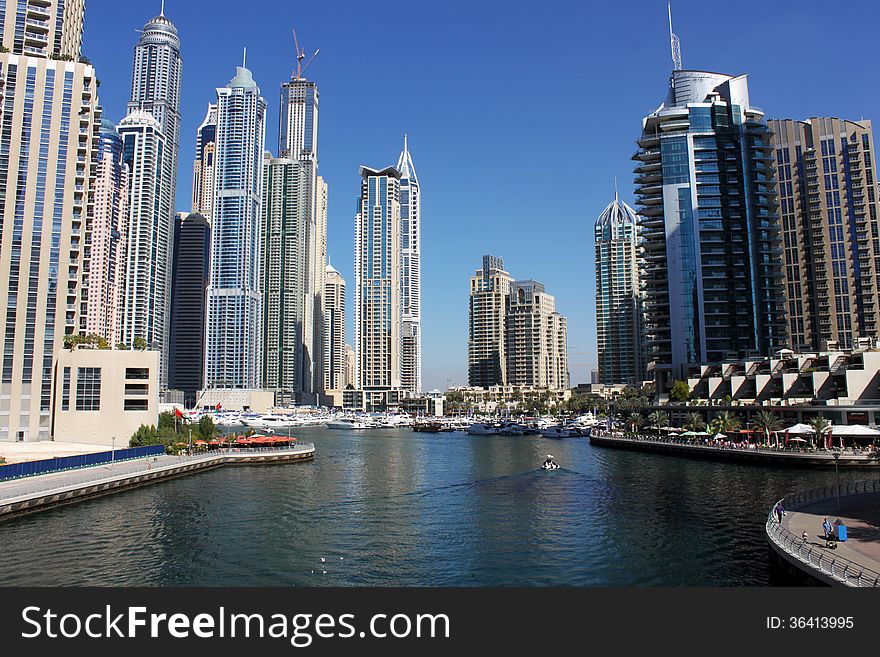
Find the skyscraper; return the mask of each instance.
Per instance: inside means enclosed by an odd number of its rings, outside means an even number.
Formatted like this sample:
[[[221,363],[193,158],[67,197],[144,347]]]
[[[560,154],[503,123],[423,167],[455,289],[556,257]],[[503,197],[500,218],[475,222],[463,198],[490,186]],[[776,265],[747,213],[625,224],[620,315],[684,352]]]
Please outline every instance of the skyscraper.
[[[0,441],[50,440],[54,358],[64,345],[64,335],[76,332],[80,325],[81,301],[80,291],[86,219],[94,214],[91,197],[96,173],[100,112],[97,103],[97,79],[93,67],[79,61],[82,26],[83,1],[69,0],[63,5],[30,0],[4,4],[0,19],[4,52],[0,52],[0,77],[2,84],[0,127],[0,190],[2,233],[0,256],[0,317],[5,325],[0,338]]]
[[[729,358],[771,354],[786,345],[781,249],[772,140],[761,111],[750,104],[746,76],[733,77],[716,73],[674,70],[667,99],[660,108],[645,118],[636,155],[636,194],[644,240],[646,311],[649,360],[660,394],[669,388],[673,380],[686,378],[690,364],[720,362]]]
[[[262,222],[262,180],[265,134],[266,103],[250,71],[238,66],[235,76],[226,87],[218,89],[217,127],[212,234],[211,279],[208,295],[208,309],[206,335],[206,387],[257,389],[262,386],[262,302],[260,229]]]
[[[210,273],[211,241],[211,228],[207,218],[197,214],[191,214],[179,222],[175,234],[173,290],[172,294],[169,369],[169,388],[184,391],[184,400],[187,407],[192,409],[196,404],[197,393],[204,388],[205,356],[205,341],[207,290]]]
[[[400,172],[392,166],[382,170],[361,167],[362,184],[355,233],[355,348],[357,363],[357,387],[366,390],[382,391],[399,390],[401,385],[400,330],[401,326],[400,189]]]
[[[634,210],[616,196],[600,216],[595,226],[596,306],[599,375],[601,383],[636,385],[645,379],[645,367],[642,335],[643,329],[642,300],[640,286],[638,228],[638,218]]]
[[[408,140],[405,135],[403,149],[396,167],[401,174],[400,185],[401,203],[401,277],[402,281],[401,298],[401,315],[402,319],[401,336],[401,384],[404,390],[418,394],[421,390],[421,308],[420,241],[421,235],[420,188],[416,172],[408,146]]]
[[[784,241],[785,277],[788,296],[788,320],[792,348],[802,352],[823,350],[834,342],[841,348],[853,348],[860,337],[879,337],[878,292],[880,285],[880,226],[877,214],[877,183],[875,174],[872,126],[870,121],[850,121],[833,118],[813,118],[808,121],[772,120],[768,124],[775,137],[775,150]]]
[[[98,160],[94,199],[94,213],[89,231],[91,238],[91,249],[84,256],[83,293],[85,311],[83,315],[85,333],[103,336],[112,345],[116,345],[121,339],[121,303],[125,268],[125,237],[128,218],[129,186],[129,170],[123,159],[123,141],[112,122],[103,120],[97,156]]]
[[[328,264],[326,271],[324,301],[325,342],[324,347],[325,379],[324,390],[341,390],[345,388],[346,350],[345,300],[346,288],[346,282],[339,272]]]
[[[192,197],[192,212],[203,216],[210,221],[212,216],[214,195],[214,168],[216,148],[217,110],[216,104],[209,104],[207,114],[204,120],[197,131],[196,156],[194,163]]]
[[[169,154],[165,137],[157,120],[150,114],[141,110],[135,110],[118,124],[117,130],[123,142],[123,161],[129,171],[128,213],[125,223],[125,276],[122,288],[122,318],[120,330],[120,341],[130,348],[143,344],[152,349],[161,349],[160,382],[167,382],[167,350],[170,306],[171,256],[173,229],[170,192],[165,161]]]
[[[162,279],[157,281],[138,281],[152,291],[149,305],[129,306],[124,311],[138,313],[149,309],[153,316],[131,318],[132,324],[150,326],[148,345],[161,350],[160,373],[160,387],[166,388],[168,379],[168,358],[170,323],[171,281],[173,265],[173,229],[175,217],[180,121],[180,96],[182,69],[179,34],[176,27],[164,14],[164,10],[146,24],[134,49],[131,96],[128,105],[129,116],[148,116],[154,118],[162,135],[161,156],[157,160],[162,166],[161,172],[148,174],[157,179],[158,218],[158,224],[149,230],[159,245],[153,253],[141,249],[133,254],[137,258],[146,254],[153,259],[149,264],[129,261],[128,266]],[[138,181],[133,176],[132,185],[137,187]]]
[[[560,390],[569,388],[567,356],[567,323],[565,317],[556,312],[554,297],[546,293],[545,287],[540,283],[531,280],[515,282],[511,285],[507,303],[506,330],[507,383],[514,385]]]
[[[303,340],[309,355],[302,377],[312,380],[305,389],[319,393],[324,384],[323,308],[324,278],[326,265],[327,201],[327,184],[318,174],[318,139],[319,93],[316,82],[304,78],[305,69],[302,65],[305,55],[297,43],[297,67],[290,80],[281,85],[280,108],[279,157],[300,163],[304,175],[300,193],[303,197],[304,232],[301,237],[309,264],[305,284],[305,291],[312,309],[304,315]]]
[[[513,279],[505,270],[502,258],[487,255],[483,257],[483,266],[470,281],[468,360],[468,378],[470,386],[487,388],[493,386],[507,384],[506,327],[507,300]]]
[[[306,168],[298,161],[287,158],[275,158],[266,152],[263,167],[262,269],[261,274],[263,290],[263,387],[281,392],[295,393],[301,402],[303,393],[312,393],[311,363],[316,356],[313,350],[313,323],[314,303],[309,284],[313,263],[308,241],[308,202],[305,192],[308,186]]]

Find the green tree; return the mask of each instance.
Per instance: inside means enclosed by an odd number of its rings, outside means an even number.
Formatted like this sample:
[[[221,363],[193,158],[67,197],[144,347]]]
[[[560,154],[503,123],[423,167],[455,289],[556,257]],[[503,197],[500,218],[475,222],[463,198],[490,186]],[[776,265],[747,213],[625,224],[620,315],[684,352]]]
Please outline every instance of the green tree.
[[[688,431],[695,432],[702,432],[706,427],[706,423],[703,417],[700,413],[688,413],[685,417],[684,422],[682,426]]]
[[[134,349],[142,351],[146,350],[148,346],[146,340],[142,337],[139,336],[134,338],[133,343]]]
[[[832,428],[831,422],[822,416],[818,416],[810,419],[808,423],[814,431],[817,441],[824,445],[824,441]]]
[[[722,411],[717,413],[711,423],[711,429],[713,434],[727,434],[727,433],[739,430],[741,426],[741,422],[737,416],[729,411]]]
[[[650,424],[657,428],[658,437],[663,429],[664,428],[668,427],[669,421],[669,416],[666,412],[660,411],[654,411],[647,417]]]
[[[675,381],[673,384],[670,395],[670,399],[674,402],[681,403],[687,402],[690,398],[691,394],[690,386],[684,381]]]
[[[639,429],[644,425],[644,420],[643,416],[639,413],[631,413],[628,418],[628,424],[631,428],[634,433],[638,433]]]
[[[209,441],[209,440],[213,439],[217,431],[216,426],[212,417],[208,415],[204,415],[200,419],[197,426],[197,435],[203,440]]]
[[[770,434],[779,431],[782,427],[781,421],[774,413],[767,411],[761,411],[756,414],[752,420],[751,425],[752,430],[758,432],[763,433],[769,441]],[[779,440],[777,435],[776,441],[778,447]]]

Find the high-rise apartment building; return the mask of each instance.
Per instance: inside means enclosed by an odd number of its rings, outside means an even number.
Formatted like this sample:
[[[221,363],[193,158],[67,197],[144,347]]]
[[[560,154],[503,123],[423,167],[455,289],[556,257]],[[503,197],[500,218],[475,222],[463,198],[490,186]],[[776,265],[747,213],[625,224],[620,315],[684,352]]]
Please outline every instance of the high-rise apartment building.
[[[206,386],[218,388],[259,389],[262,385],[262,296],[261,269],[262,181],[265,135],[266,104],[250,70],[238,66],[235,76],[226,87],[218,89],[214,200],[213,206],[211,275],[208,297],[206,356]]]
[[[167,388],[171,293],[173,261],[173,232],[175,216],[180,128],[180,99],[182,68],[179,34],[176,27],[164,14],[164,6],[161,14],[147,22],[134,49],[131,92],[128,106],[129,116],[151,117],[157,122],[162,138],[156,161],[161,165],[161,171],[147,174],[157,181],[156,205],[157,223],[147,231],[156,242],[155,251],[139,250],[130,253],[139,258],[146,254],[152,261],[147,263],[129,261],[128,266],[161,280],[139,280],[140,284],[150,291],[150,304],[129,306],[124,311],[136,313],[147,311],[154,313],[148,317],[135,317],[130,320],[133,325],[149,326],[148,345],[161,351],[160,368],[160,387]],[[140,185],[133,173],[132,188]],[[129,333],[128,345],[133,334]]]
[[[468,360],[468,378],[470,386],[487,388],[494,385],[507,385],[506,326],[507,299],[513,279],[504,269],[503,259],[493,256],[484,256],[482,267],[470,281]]]
[[[198,214],[190,214],[178,222],[175,232],[174,261],[169,364],[169,389],[183,391],[185,404],[189,408],[195,407],[198,392],[204,388],[207,289],[210,275],[211,240],[211,226],[206,218]]]
[[[638,217],[633,209],[615,195],[615,199],[601,214],[595,226],[596,310],[599,383],[615,385],[619,384],[636,385],[643,381],[646,375],[643,342],[643,304],[640,285]]]
[[[0,441],[44,441],[52,438],[53,362],[63,347],[65,335],[79,331],[82,299],[80,293],[86,220],[94,214],[93,199],[101,114],[97,104],[97,80],[93,66],[79,61],[82,26],[83,1],[69,0],[63,4],[32,0],[4,3],[0,16],[3,50],[0,54],[0,189],[2,233],[0,244],[0,318],[5,324],[0,339]]]
[[[769,126],[774,135],[780,209],[785,247],[784,254],[788,318],[792,349],[801,352],[825,350],[831,343],[843,348],[854,348],[859,338],[880,337],[880,314],[878,292],[880,285],[880,226],[877,214],[877,182],[875,172],[872,126],[870,121],[849,121],[836,118],[813,118],[807,121],[771,120]]]
[[[674,379],[685,379],[691,365],[773,353],[787,344],[782,273],[782,244],[778,211],[772,138],[761,111],[750,104],[747,77],[697,71],[674,70],[667,101],[645,119],[635,159],[637,205],[644,242],[646,330],[650,364],[660,393],[668,389]]]
[[[357,363],[357,389],[384,391],[399,390],[401,385],[401,330],[400,185],[400,172],[394,167],[378,170],[361,166],[362,181],[355,235],[355,348]]]
[[[84,333],[103,336],[113,346],[121,340],[121,304],[125,271],[125,237],[128,218],[129,186],[129,170],[123,159],[123,141],[112,122],[104,120],[102,124],[97,155],[98,160],[94,196],[94,213],[87,231],[91,238],[90,248],[84,253],[84,270],[82,282]]]
[[[309,227],[306,170],[300,162],[289,158],[275,158],[266,152],[263,167],[262,240],[263,332],[263,384],[265,388],[299,395],[312,392],[312,362],[316,355],[313,350],[313,325],[314,303],[309,282],[313,265],[308,239]]]
[[[214,195],[214,167],[216,148],[217,110],[216,104],[209,104],[207,114],[197,131],[196,156],[194,163],[192,197],[192,212],[203,216],[210,221],[212,216]]]
[[[357,360],[354,348],[351,344],[345,343],[345,372],[343,389],[352,388],[356,386],[357,378],[356,370],[357,366]]]
[[[308,258],[309,265],[305,281],[305,289],[311,309],[304,315],[303,341],[309,355],[302,377],[311,381],[305,385],[305,390],[319,392],[324,384],[324,329],[323,310],[324,278],[326,266],[327,202],[327,184],[318,174],[318,139],[319,93],[316,83],[304,77],[300,59],[290,81],[282,83],[280,105],[279,157],[297,162],[302,166],[303,181],[299,193],[304,204],[302,211],[304,231],[301,236],[302,246]]]
[[[54,4],[47,0],[18,0],[14,2],[3,2],[0,11],[0,25],[3,31],[3,45],[10,53],[35,57],[80,60],[85,7],[85,0],[57,0]]]
[[[511,285],[507,303],[505,336],[506,340],[507,382],[513,385],[560,390],[569,388],[569,379],[567,359],[567,323],[565,318],[556,312],[554,297],[548,294],[542,284],[530,280],[515,282]]]
[[[123,143],[123,161],[129,172],[128,212],[125,223],[125,273],[122,287],[120,341],[130,348],[142,346],[161,351],[160,382],[167,382],[167,355],[171,284],[173,225],[171,200],[165,161],[169,155],[165,136],[158,121],[150,114],[141,110],[135,110],[118,124],[117,129]]]
[[[421,237],[421,199],[418,178],[408,146],[408,140],[405,135],[403,149],[396,167],[401,174],[400,184],[401,228],[401,310],[402,323],[401,330],[401,384],[403,389],[414,394],[421,392],[421,373],[422,351],[421,328],[421,271],[420,267]]]
[[[323,297],[324,309],[324,351],[325,375],[324,390],[344,390],[346,382],[345,376],[346,364],[346,327],[345,318],[346,282],[340,273],[329,264],[326,269],[325,284],[325,292]]]

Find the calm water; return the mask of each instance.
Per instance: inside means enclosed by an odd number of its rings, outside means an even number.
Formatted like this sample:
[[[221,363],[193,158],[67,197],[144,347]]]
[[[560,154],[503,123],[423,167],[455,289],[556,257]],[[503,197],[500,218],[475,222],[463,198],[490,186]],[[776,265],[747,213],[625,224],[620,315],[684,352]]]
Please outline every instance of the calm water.
[[[220,469],[38,514],[0,524],[3,585],[210,586],[550,586],[700,586],[773,584],[762,528],[767,511],[784,492],[833,483],[834,471],[779,470],[596,448],[586,440],[555,441],[538,438],[469,437],[463,434],[425,435],[402,430],[355,434],[314,428],[297,434],[315,443],[319,452],[314,463]],[[548,473],[537,469],[549,452],[565,469]],[[866,478],[866,474],[845,473],[843,480]]]

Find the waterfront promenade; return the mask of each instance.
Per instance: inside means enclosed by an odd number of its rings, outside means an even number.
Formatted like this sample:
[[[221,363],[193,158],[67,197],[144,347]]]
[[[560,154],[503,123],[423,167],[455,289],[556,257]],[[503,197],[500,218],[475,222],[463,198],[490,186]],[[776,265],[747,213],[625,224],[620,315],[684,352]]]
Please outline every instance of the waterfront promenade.
[[[780,523],[773,510],[768,517],[766,531],[771,547],[779,558],[778,562],[794,575],[797,571],[823,583],[838,586],[863,587],[880,587],[880,480],[840,486],[840,514],[837,513],[837,487],[829,487],[805,493],[792,494],[781,500],[786,512]],[[826,517],[833,526],[838,520],[847,527],[848,541],[836,543],[835,548],[827,547],[822,526]]]
[[[677,438],[640,435],[636,436],[612,434],[605,432],[593,433],[590,437],[591,444],[597,446],[711,459],[746,462],[771,466],[820,467],[835,467],[834,453],[828,450],[820,450],[801,448],[789,448],[761,447],[754,444],[738,443],[697,443]],[[845,449],[841,452],[837,466],[842,467],[880,467],[880,455],[877,451]]]
[[[301,444],[294,447],[276,449],[272,448],[219,450],[190,456],[170,456],[166,455],[131,461],[121,461],[97,466],[42,475],[4,482],[0,482],[0,520],[20,514],[69,503],[204,470],[229,465],[266,464],[308,460],[314,457],[315,449],[313,444]]]

